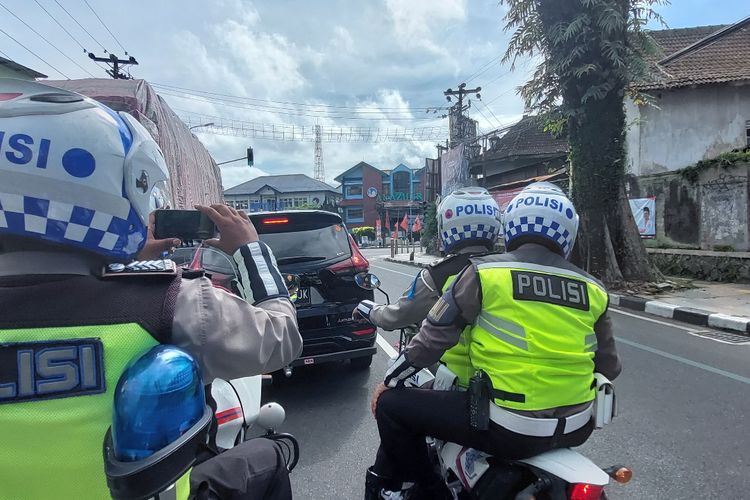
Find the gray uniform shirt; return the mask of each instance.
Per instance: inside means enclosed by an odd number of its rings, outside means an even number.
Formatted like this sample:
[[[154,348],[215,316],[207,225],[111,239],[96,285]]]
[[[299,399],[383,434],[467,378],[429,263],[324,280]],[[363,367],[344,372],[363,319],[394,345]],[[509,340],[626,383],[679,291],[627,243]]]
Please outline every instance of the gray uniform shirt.
[[[183,279],[176,300],[172,332],[172,343],[186,350],[196,357],[202,368],[204,381],[208,383],[215,378],[231,379],[271,372],[286,366],[299,356],[303,347],[297,324],[295,307],[289,299],[272,253],[264,243],[249,243],[244,252],[239,251],[233,256],[242,276],[245,272],[243,286],[247,300],[214,287],[209,278]],[[11,276],[41,274],[48,275],[92,275],[97,272],[95,260],[82,254],[47,252],[13,252],[0,255],[0,276]]]
[[[428,269],[422,269],[416,277],[411,287],[404,292],[396,303],[388,305],[376,305],[370,313],[370,322],[385,330],[393,330],[406,327],[410,325],[419,324],[425,319],[429,311],[442,294],[442,284],[436,284]],[[460,254],[480,254],[488,251],[486,247],[481,245],[463,248],[456,253]]]

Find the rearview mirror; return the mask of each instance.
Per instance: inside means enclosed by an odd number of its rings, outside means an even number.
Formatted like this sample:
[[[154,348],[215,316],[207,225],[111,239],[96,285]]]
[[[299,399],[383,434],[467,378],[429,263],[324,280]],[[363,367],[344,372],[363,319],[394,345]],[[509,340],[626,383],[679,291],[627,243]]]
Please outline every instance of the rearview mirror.
[[[356,284],[363,289],[372,290],[380,288],[381,282],[377,276],[370,273],[363,272],[358,274],[354,278]]]

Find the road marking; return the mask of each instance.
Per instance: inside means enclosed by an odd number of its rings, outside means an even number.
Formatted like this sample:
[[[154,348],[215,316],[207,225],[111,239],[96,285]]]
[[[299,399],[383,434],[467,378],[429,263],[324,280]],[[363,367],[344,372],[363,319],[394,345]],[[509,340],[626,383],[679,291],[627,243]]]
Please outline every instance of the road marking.
[[[416,272],[415,274],[409,274],[383,267],[378,266],[370,265],[371,268],[381,269],[390,272],[403,275],[408,277],[413,278],[416,276]]]
[[[618,336],[616,337],[616,341],[663,357],[669,359],[722,376],[740,382],[747,384],[750,384],[750,378],[746,377],[695,361],[638,343]]]
[[[376,342],[384,351],[390,358],[396,358],[398,355],[398,351],[392,346],[388,342],[384,337],[377,333]]]
[[[678,329],[692,333],[697,333],[703,331],[698,329],[689,328],[664,321],[659,320],[642,315],[635,314],[618,309],[614,308],[610,308],[609,310],[616,313],[647,321],[658,324]]]

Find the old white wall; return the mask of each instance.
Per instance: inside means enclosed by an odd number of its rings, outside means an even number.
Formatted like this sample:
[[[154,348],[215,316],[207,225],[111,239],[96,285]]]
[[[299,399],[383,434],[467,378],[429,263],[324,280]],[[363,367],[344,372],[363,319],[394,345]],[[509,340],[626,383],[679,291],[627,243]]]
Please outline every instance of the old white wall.
[[[750,85],[734,85],[724,84],[653,92],[655,106],[637,106],[628,100],[625,105],[628,126],[626,137],[629,171],[635,175],[644,175],[680,169],[701,160],[715,157],[721,153],[746,146],[746,122],[750,120]]]

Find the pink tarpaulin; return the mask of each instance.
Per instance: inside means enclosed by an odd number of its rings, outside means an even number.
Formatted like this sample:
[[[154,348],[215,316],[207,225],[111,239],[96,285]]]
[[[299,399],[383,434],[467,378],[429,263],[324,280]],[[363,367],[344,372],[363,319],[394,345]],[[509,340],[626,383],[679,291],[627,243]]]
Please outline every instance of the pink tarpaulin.
[[[92,98],[116,110],[130,113],[150,132],[159,145],[164,155],[170,172],[175,208],[192,208],[195,203],[204,204],[223,200],[223,191],[220,170],[204,146],[145,80],[86,79],[81,80],[45,81],[45,84],[77,92]]]
[[[509,189],[505,190],[491,191],[490,193],[493,197],[497,203],[502,213],[505,209],[510,202],[516,195],[522,191],[523,187],[519,187],[517,188]]]

